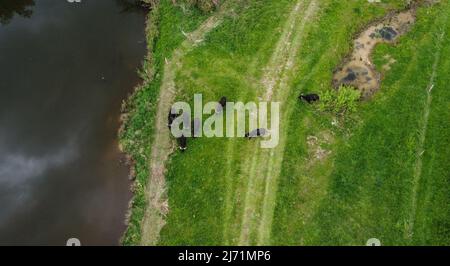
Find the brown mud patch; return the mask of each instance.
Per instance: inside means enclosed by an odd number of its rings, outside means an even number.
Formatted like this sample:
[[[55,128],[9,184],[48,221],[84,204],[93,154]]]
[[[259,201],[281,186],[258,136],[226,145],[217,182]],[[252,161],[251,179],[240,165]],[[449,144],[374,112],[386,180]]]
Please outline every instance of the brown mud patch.
[[[399,38],[410,30],[416,19],[416,5],[412,5],[408,10],[397,13],[392,13],[385,17],[382,21],[370,26],[359,35],[354,42],[354,48],[352,53],[337,70],[334,71],[333,86],[337,88],[342,85],[348,85],[360,89],[363,99],[368,99],[379,89],[381,81],[381,74],[377,72],[371,59],[371,55],[376,45],[380,43],[395,43]]]

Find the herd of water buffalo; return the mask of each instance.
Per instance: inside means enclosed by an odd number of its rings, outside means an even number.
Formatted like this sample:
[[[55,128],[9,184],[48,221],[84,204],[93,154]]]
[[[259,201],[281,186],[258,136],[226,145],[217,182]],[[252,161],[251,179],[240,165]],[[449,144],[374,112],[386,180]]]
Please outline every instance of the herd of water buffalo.
[[[266,136],[268,130],[264,128],[259,128],[246,133],[245,136],[246,138],[251,139]],[[319,95],[315,94],[302,94],[297,98],[301,101],[304,101],[311,104],[320,100]],[[191,123],[191,138],[195,138],[197,134],[198,130],[200,130],[201,123],[198,119],[194,119]],[[177,138],[179,146],[179,148],[182,152],[187,150],[187,139],[189,138],[183,135],[181,137]],[[168,116],[168,126],[170,130],[175,119],[181,115],[171,109]],[[218,113],[226,108],[227,98],[223,96],[218,103],[218,109],[217,107]]]

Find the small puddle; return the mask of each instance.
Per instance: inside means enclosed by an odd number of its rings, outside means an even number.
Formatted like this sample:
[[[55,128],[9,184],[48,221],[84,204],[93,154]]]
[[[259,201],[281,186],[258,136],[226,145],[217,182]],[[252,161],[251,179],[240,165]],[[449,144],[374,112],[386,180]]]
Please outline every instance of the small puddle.
[[[350,57],[348,57],[340,67],[334,72],[333,85],[336,88],[343,84],[352,86],[360,90],[364,99],[370,98],[380,87],[381,79],[381,74],[377,72],[374,65],[371,60],[371,55],[376,45],[380,43],[395,43],[399,37],[407,33],[415,22],[415,7],[411,7],[410,9],[402,12],[388,15],[382,22],[371,26],[361,33],[354,42],[354,49]]]

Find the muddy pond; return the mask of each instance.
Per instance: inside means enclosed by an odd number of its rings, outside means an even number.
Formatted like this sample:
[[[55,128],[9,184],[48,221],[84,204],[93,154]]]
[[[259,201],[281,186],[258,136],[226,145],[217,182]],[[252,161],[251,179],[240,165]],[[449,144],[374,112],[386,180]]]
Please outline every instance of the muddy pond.
[[[117,147],[118,120],[121,103],[139,81],[137,71],[145,54],[145,11],[135,7],[127,0],[84,0],[80,3],[62,0],[29,0],[5,1],[0,2],[0,245],[65,245],[68,238],[78,238],[83,245],[117,245],[125,229],[124,220],[131,194],[127,168]]]
[[[337,69],[334,73],[333,83],[336,88],[343,84],[357,88],[361,91],[363,99],[368,99],[379,89],[381,81],[381,75],[376,69],[371,59],[371,55],[376,45],[380,43],[395,43],[399,37],[403,35],[409,31],[415,22],[415,5],[408,10],[398,13],[391,13],[380,22],[369,27],[361,33],[354,42],[354,49],[350,57],[345,60],[342,66]],[[390,63],[396,63],[392,58]],[[384,66],[387,68],[390,66]]]

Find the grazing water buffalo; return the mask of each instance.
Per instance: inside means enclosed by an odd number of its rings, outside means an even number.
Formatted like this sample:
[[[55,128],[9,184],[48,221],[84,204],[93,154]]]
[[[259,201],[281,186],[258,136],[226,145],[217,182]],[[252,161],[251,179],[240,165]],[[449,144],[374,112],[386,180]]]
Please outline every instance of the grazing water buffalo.
[[[254,130],[245,134],[245,137],[250,139],[252,138],[256,138],[262,136],[266,136],[268,132],[268,130],[263,128],[259,128],[259,129]]]
[[[219,102],[219,103],[224,109],[226,107],[227,99],[226,97],[222,97],[220,101]]]
[[[308,95],[301,94],[298,98],[300,99],[298,100],[303,100],[309,103],[310,104],[314,102],[319,101],[320,99],[319,95],[315,94],[306,94]]]
[[[186,149],[187,151],[187,139],[183,134],[182,136],[178,138],[179,148],[183,153]]]
[[[179,115],[173,108],[169,111],[168,118],[168,126],[170,130],[173,122]]]
[[[225,96],[221,98],[218,105],[217,104],[216,112],[219,113],[220,113],[225,109],[227,101],[227,99]]]

